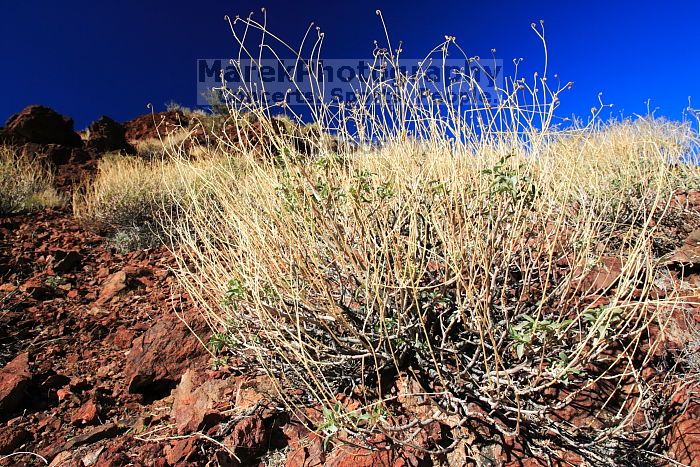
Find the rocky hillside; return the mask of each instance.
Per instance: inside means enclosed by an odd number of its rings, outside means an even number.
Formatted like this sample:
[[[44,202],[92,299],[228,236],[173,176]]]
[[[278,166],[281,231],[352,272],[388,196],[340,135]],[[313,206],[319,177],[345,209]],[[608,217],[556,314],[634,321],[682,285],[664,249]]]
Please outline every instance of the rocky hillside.
[[[296,421],[293,413],[276,399],[276,390],[264,374],[238,367],[235,361],[219,362],[210,351],[210,331],[169,271],[174,262],[164,247],[122,253],[107,239],[81,226],[67,206],[0,217],[0,465],[104,466],[123,465],[161,466],[220,465],[358,466],[383,465],[579,465],[586,461],[575,450],[554,448],[546,454],[533,452],[520,436],[505,437],[488,424],[483,408],[475,406],[468,424],[470,435],[455,446],[447,424],[435,422],[415,427],[409,415],[422,407],[405,408],[404,422],[415,431],[412,442],[398,447],[389,436],[378,435],[361,443],[342,436],[329,440]],[[108,151],[134,155],[139,142],[187,122],[187,116],[174,112],[143,116],[123,124],[103,116],[80,135],[73,129],[73,121],[43,106],[31,106],[10,118],[0,133],[0,141],[47,161],[55,169],[57,186],[66,193],[95,171],[97,161]],[[697,382],[676,380],[662,388],[655,413],[654,430],[643,447],[660,466],[673,462],[700,466],[700,387]],[[674,192],[672,202],[688,215],[673,233],[676,249],[668,258],[670,284],[658,284],[656,294],[671,288],[700,290],[700,190]],[[667,381],[664,372],[682,358],[700,364],[700,296],[692,296],[674,316],[653,363],[643,372],[650,388]],[[596,394],[590,393],[560,414],[561,418],[596,425]],[[601,289],[613,286],[621,266],[611,259],[585,280],[601,282]],[[324,414],[309,406],[305,417],[322,421]]]

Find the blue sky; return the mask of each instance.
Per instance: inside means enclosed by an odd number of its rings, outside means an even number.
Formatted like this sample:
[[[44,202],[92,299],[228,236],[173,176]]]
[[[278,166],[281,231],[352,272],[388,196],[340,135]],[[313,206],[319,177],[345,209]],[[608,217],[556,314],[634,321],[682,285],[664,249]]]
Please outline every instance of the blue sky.
[[[529,71],[542,66],[542,48],[529,23],[544,18],[548,41],[551,73],[558,73],[563,81],[575,81],[574,89],[565,93],[559,115],[586,114],[597,102],[597,94],[603,91],[605,102],[615,103],[615,113],[645,113],[647,98],[659,114],[678,119],[692,95],[700,108],[700,39],[697,30],[700,19],[700,5],[695,2],[631,2],[597,1],[579,2],[453,1],[429,2],[358,0],[351,2],[200,0],[196,2],[175,0],[123,0],[118,2],[77,0],[24,0],[20,2],[4,1],[0,7],[0,38],[3,48],[0,72],[0,122],[32,102],[47,105],[74,118],[79,129],[103,114],[122,121],[146,112],[148,102],[161,110],[169,100],[192,106],[196,101],[196,59],[231,56],[236,49],[223,15],[245,15],[266,6],[270,28],[291,43],[299,41],[311,20],[326,32],[325,58],[365,57],[371,54],[373,40],[382,38],[383,31],[374,10],[382,9],[393,40],[403,40],[405,56],[420,56],[448,35],[453,35],[470,54],[486,56],[493,47],[506,63],[517,57],[523,57]]]

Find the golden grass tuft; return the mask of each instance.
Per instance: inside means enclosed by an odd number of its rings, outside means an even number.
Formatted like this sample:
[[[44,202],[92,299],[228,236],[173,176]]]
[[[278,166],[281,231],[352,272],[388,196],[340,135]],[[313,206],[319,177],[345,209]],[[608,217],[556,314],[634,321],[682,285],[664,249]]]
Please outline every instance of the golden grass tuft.
[[[64,201],[63,197],[53,188],[53,175],[46,164],[35,158],[31,157],[27,154],[20,153],[17,149],[9,146],[0,146],[0,214],[9,214],[22,211],[29,211],[62,205]]]

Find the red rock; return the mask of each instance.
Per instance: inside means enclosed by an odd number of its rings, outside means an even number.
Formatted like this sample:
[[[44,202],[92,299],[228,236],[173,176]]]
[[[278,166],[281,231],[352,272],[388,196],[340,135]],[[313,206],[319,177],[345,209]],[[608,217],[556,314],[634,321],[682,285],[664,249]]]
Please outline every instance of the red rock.
[[[15,451],[30,438],[30,433],[22,427],[4,427],[0,429],[0,455],[10,454]]]
[[[592,268],[581,281],[580,285],[580,289],[589,293],[602,291],[611,288],[618,280],[622,272],[622,263],[619,257],[604,256],[600,258],[601,264]]]
[[[71,424],[80,426],[85,425],[92,424],[97,421],[99,413],[98,407],[93,400],[90,400],[85,403],[77,410],[73,414],[71,417]]]
[[[54,110],[43,106],[33,105],[27,107],[20,112],[12,116],[8,119],[4,133],[12,140],[19,143],[57,144],[74,147],[82,147],[82,141],[79,135],[73,130],[73,120],[59,114]]]
[[[687,195],[688,199],[688,204],[693,207],[698,208],[700,208],[700,191],[696,190],[690,190]]]
[[[107,467],[133,465],[132,460],[125,454],[126,442],[122,439],[118,439],[115,441],[110,442],[106,450],[101,453],[94,465],[96,467]]]
[[[73,271],[79,268],[81,264],[82,257],[78,251],[67,251],[58,249],[53,252],[55,262],[52,269],[57,273],[65,273]]]
[[[223,442],[225,446],[235,451],[237,456],[244,462],[253,457],[266,447],[269,434],[264,424],[263,420],[259,414],[254,414],[239,421],[231,434],[225,438]]]
[[[98,303],[103,304],[109,301],[127,287],[127,277],[126,272],[120,271],[107,278],[104,282],[99,296]]]
[[[700,419],[695,419],[684,416],[680,416],[677,420],[673,422],[671,430],[667,440],[669,447],[669,455],[676,461],[688,466],[700,466]]]
[[[61,388],[57,390],[56,394],[58,398],[59,401],[62,401],[66,399],[70,396],[72,395],[72,393],[69,388]]]
[[[381,466],[392,467],[403,464],[391,450],[372,450],[356,446],[346,445],[339,445],[326,457],[325,466],[330,467],[364,467]]]
[[[188,460],[193,454],[197,448],[197,440],[194,436],[177,440],[171,445],[164,448],[165,458],[169,465],[175,465],[179,462]]]
[[[58,144],[42,144],[30,143],[24,145],[22,148],[22,153],[26,156],[33,157],[48,161],[54,165],[57,166],[68,164],[71,160],[75,151],[81,151],[79,149]]]
[[[49,465],[49,467],[71,467],[79,465],[73,458],[73,453],[69,451],[62,451],[55,456]]]
[[[126,132],[126,139],[130,141],[145,140],[143,139],[157,138],[161,135],[165,135],[184,126],[188,126],[189,120],[182,112],[176,111],[168,111],[159,113],[143,115],[125,123],[124,125]]]
[[[40,280],[35,278],[36,279],[31,279],[24,283],[20,288],[21,291],[27,293],[33,298],[37,300],[45,300],[51,298],[55,295],[56,291],[51,287]]]
[[[285,463],[286,467],[319,467],[325,464],[325,453],[322,438],[317,434],[310,431],[300,423],[289,423],[283,428],[283,432],[287,441],[289,449]]]
[[[232,382],[223,380],[209,379],[201,372],[189,368],[184,374],[174,393],[174,398],[171,416],[176,425],[178,433],[182,434],[196,431],[202,429],[206,429],[205,422],[206,418],[213,419],[216,405],[226,397],[227,392],[232,393]]]
[[[700,264],[700,243],[694,238],[688,238],[684,244],[669,255],[663,259],[663,264],[690,265],[690,266]],[[700,231],[696,231],[692,233],[700,233]]]
[[[26,395],[26,391],[31,375],[29,364],[29,356],[26,351],[25,353],[20,354],[0,370],[0,418],[3,418],[20,409],[23,401]]]
[[[700,393],[700,387],[697,385],[691,385],[674,392],[671,402],[674,407],[684,407],[684,411],[671,420],[671,427],[666,440],[669,447],[668,450],[671,458],[685,465],[696,466],[700,466],[700,404],[696,399],[696,394]]]
[[[154,322],[153,326],[142,335],[134,340],[132,347],[126,359],[126,366],[125,377],[128,382],[129,393],[149,394],[151,396],[163,396],[179,382],[181,377],[189,367],[198,367],[205,364],[209,355],[195,335],[178,318],[165,318]]]
[[[134,339],[134,332],[126,327],[119,327],[111,337],[113,345],[119,349],[128,349]]]
[[[99,152],[122,151],[131,154],[135,153],[135,149],[126,141],[126,130],[121,124],[106,116],[102,116],[97,120],[90,124],[88,138],[86,144],[88,148]]]

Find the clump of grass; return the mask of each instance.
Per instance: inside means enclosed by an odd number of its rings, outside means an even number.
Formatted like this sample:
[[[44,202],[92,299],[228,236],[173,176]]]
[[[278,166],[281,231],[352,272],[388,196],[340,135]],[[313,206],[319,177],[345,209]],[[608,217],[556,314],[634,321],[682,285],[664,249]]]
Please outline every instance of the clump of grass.
[[[0,146],[0,214],[9,214],[24,211],[30,211],[50,207],[55,207],[63,204],[64,200],[53,186],[53,175],[47,165],[27,154],[20,153],[17,149],[9,146]]]
[[[199,193],[204,186],[198,178],[198,170],[204,170],[217,159],[213,156],[201,163],[190,161],[185,172],[181,172],[183,163],[174,160],[159,158],[147,160],[143,158],[124,156],[120,154],[108,154],[100,160],[95,178],[86,182],[84,186],[75,191],[73,203],[75,216],[88,227],[110,238],[111,243],[120,251],[159,246],[167,233],[161,229],[165,218],[177,217],[187,204],[186,197],[193,193]]]
[[[412,438],[388,414],[369,419],[337,402],[341,392],[378,412],[413,397],[429,397],[439,415],[415,414],[418,425],[443,416],[457,432],[469,420],[476,405],[493,427],[507,437],[526,427],[529,436],[553,439],[601,461],[600,446],[619,438],[633,439],[633,419],[649,399],[641,370],[653,357],[657,345],[649,329],[663,329],[669,315],[682,299],[674,289],[663,298],[651,298],[654,279],[660,268],[653,246],[655,231],[664,221],[676,183],[696,176],[698,170],[678,163],[697,139],[688,126],[650,119],[558,128],[551,125],[562,88],[550,89],[546,73],[530,83],[517,77],[506,83],[500,105],[466,109],[446,106],[447,99],[424,102],[416,90],[426,77],[362,83],[377,95],[396,95],[400,106],[379,100],[350,106],[314,106],[311,111],[320,132],[333,134],[342,143],[333,148],[307,136],[303,158],[297,138],[275,130],[275,119],[267,102],[229,96],[230,116],[253,115],[265,137],[253,144],[241,138],[228,146],[245,164],[245,170],[223,163],[206,172],[183,158],[170,188],[188,187],[186,196],[171,192],[184,215],[167,218],[166,229],[176,233],[180,280],[214,329],[218,344],[265,370],[277,381],[281,395],[289,385],[306,390],[303,398],[286,397],[288,405],[320,403],[332,417],[333,431],[369,432],[379,430],[401,443]],[[556,419],[556,413],[588,391],[605,391],[596,414],[604,428],[597,431]],[[614,279],[599,287],[589,278],[617,262]],[[400,68],[392,50],[376,51],[384,65]],[[234,21],[248,30],[265,31],[263,24],[248,18]],[[449,38],[434,50],[447,52],[454,40]],[[206,185],[206,196],[200,196],[191,187]],[[552,399],[555,389],[568,396]]]
[[[138,156],[148,160],[161,160],[165,157],[167,157],[169,152],[172,152],[172,148],[177,148],[180,153],[183,150],[182,145],[189,141],[190,133],[187,128],[179,128],[157,138],[149,138],[133,142]]]

